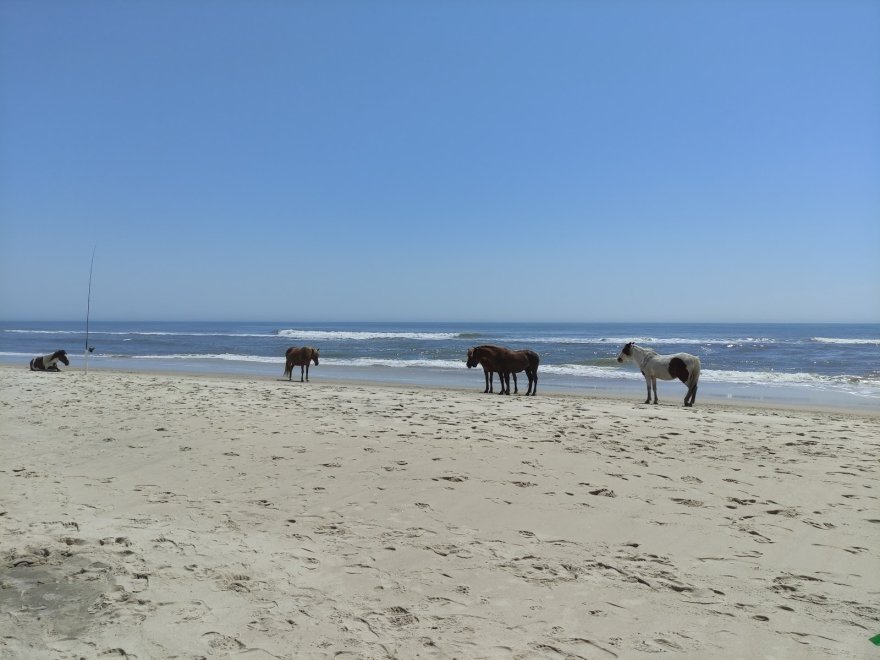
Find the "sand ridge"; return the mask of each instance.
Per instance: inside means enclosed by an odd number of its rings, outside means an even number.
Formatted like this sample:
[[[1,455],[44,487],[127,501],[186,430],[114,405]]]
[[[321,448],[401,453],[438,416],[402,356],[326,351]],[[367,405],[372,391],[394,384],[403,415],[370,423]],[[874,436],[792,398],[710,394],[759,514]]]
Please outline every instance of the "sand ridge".
[[[107,372],[47,374],[0,368],[0,657],[108,657],[595,658],[682,657],[691,658],[870,658],[877,652],[867,639],[880,631],[877,548],[880,534],[877,488],[880,418],[868,415],[698,405],[693,409],[586,397],[501,397],[470,391],[415,389],[310,382]]]

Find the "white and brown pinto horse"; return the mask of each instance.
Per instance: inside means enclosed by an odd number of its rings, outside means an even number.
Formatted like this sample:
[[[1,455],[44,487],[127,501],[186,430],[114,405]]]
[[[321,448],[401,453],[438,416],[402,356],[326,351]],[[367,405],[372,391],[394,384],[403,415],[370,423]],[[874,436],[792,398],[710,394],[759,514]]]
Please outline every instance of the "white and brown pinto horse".
[[[651,394],[653,389],[654,404],[658,403],[656,385],[657,379],[666,380],[680,379],[688,388],[684,401],[684,406],[689,407],[693,405],[696,395],[701,365],[698,357],[687,353],[680,353],[669,355],[661,355],[652,349],[644,348],[630,342],[625,345],[617,357],[617,362],[623,362],[626,358],[634,361],[640,369],[645,379],[647,387],[647,395],[646,404],[651,402]]]
[[[308,371],[310,362],[313,361],[317,367],[319,363],[319,350],[311,347],[292,347],[286,350],[286,365],[283,373],[292,381],[292,372],[294,366],[301,366],[301,382],[308,381]]]
[[[56,363],[60,362],[69,367],[69,360],[65,350],[58,350],[51,354],[37,357],[31,360],[29,364],[31,371],[40,371],[61,372]]]

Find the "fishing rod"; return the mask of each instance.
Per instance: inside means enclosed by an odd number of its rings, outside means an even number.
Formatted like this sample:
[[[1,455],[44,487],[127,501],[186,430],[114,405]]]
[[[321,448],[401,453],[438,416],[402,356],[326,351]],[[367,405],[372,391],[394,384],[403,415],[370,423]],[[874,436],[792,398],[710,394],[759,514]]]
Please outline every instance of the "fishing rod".
[[[84,355],[85,363],[85,373],[88,374],[88,355],[93,349],[89,349],[89,329],[90,307],[91,288],[92,280],[93,266],[96,246],[95,244],[91,257],[88,290],[87,307],[86,324],[85,347]]]

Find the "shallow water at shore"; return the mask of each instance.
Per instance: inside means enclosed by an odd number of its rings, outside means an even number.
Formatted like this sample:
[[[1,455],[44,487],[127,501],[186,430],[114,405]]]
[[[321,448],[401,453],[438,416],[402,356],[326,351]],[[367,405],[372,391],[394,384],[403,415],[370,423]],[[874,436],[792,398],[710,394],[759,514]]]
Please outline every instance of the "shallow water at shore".
[[[816,410],[845,410],[880,413],[880,401],[873,397],[855,395],[849,392],[793,385],[768,385],[701,382],[697,401],[787,408],[792,407]],[[310,365],[310,381],[361,384],[378,383],[386,385],[469,390],[482,394],[485,384],[482,369],[468,369],[462,364],[458,370],[425,367],[341,366],[321,362],[319,366]],[[282,380],[283,361],[275,364],[213,360],[186,361],[153,359],[147,361],[121,358],[106,360],[90,358],[89,370],[129,372],[192,374],[211,376],[254,377]],[[641,403],[645,394],[645,384],[639,373],[637,379],[572,378],[539,371],[539,394],[554,394],[631,399],[635,403]],[[658,382],[658,395],[661,405],[680,404],[686,389],[677,382]],[[84,361],[82,357],[71,356],[70,370],[83,371]],[[522,396],[528,386],[525,374],[518,376]],[[0,356],[0,364],[11,365],[8,356]],[[294,369],[294,382],[300,379],[299,369]],[[498,391],[498,377],[494,378],[494,392]]]
[[[615,358],[623,342],[634,340],[653,347],[661,353],[690,352],[702,359],[699,399],[830,408],[880,410],[880,325],[670,324],[302,323],[265,323],[93,322],[88,342],[95,350],[88,360],[94,369],[276,376],[283,370],[283,351],[290,345],[310,344],[321,348],[321,366],[311,368],[315,377],[347,381],[376,381],[421,386],[483,389],[483,376],[479,370],[467,370],[463,364],[468,347],[485,343],[534,348],[541,356],[540,391],[621,395],[638,400],[645,392],[643,379],[633,364],[618,364]],[[31,357],[64,347],[69,351],[73,368],[83,368],[85,337],[81,323],[0,323],[0,363],[26,364]],[[673,402],[685,395],[679,383],[659,382],[660,401]]]

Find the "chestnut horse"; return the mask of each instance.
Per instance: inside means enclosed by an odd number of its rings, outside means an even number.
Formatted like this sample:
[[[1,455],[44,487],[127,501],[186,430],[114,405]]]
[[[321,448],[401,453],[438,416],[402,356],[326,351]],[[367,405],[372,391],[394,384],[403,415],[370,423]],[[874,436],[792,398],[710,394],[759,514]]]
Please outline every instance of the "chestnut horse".
[[[494,372],[498,371],[496,364],[497,354],[500,349],[499,347],[490,345],[482,345],[468,349],[466,367],[471,368],[475,367],[479,364],[483,367],[486,385],[483,393],[493,393],[493,380]]]
[[[290,347],[286,352],[286,365],[283,374],[288,376],[289,380],[292,380],[292,371],[294,366],[301,366],[301,382],[309,380],[308,375],[309,364],[312,360],[317,367],[319,363],[319,349],[315,349],[311,347]]]
[[[525,371],[529,383],[526,395],[536,395],[538,379],[537,371],[540,360],[538,354],[531,350],[512,350],[503,348],[498,352],[497,365],[502,385],[502,394],[509,394],[510,377],[513,373],[514,383],[514,394],[518,393],[516,378],[516,372]]]

